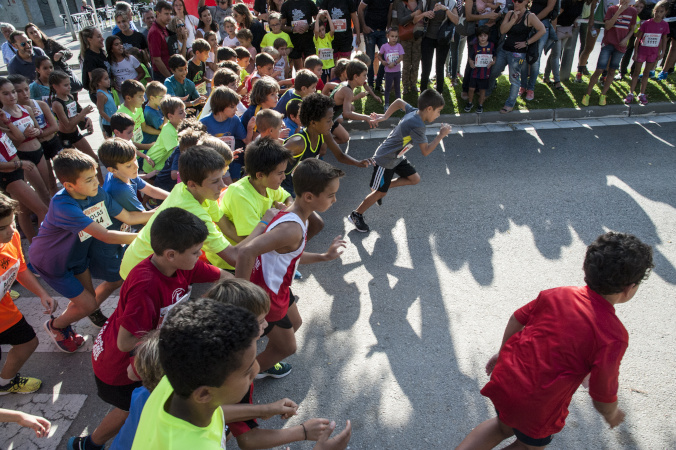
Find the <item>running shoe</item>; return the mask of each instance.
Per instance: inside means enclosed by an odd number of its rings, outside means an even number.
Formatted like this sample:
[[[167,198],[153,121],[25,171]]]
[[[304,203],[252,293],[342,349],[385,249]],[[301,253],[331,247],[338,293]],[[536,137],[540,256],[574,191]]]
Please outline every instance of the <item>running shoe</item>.
[[[35,378],[29,377],[21,377],[18,372],[15,377],[8,384],[4,386],[0,386],[0,395],[5,395],[9,393],[19,393],[23,394],[32,393],[38,390],[41,386],[41,380]]]
[[[534,91],[532,90],[527,90],[525,99],[528,101],[530,101],[534,100]]]
[[[633,102],[634,98],[634,94],[633,93],[629,93],[625,99],[624,103],[627,105],[629,105]]]
[[[644,94],[640,94],[639,96],[639,100],[638,100],[640,105],[644,106],[648,104],[648,100],[646,95]]]
[[[348,216],[348,220],[355,225],[356,229],[360,232],[369,232],[370,228],[365,222],[362,214],[361,214],[354,211]]]
[[[607,96],[605,95],[600,95],[599,100],[599,106],[606,106],[607,102]]]
[[[479,114],[483,113],[483,107],[482,105],[478,105],[476,111],[477,114]]]
[[[581,83],[583,82],[582,78],[582,74],[581,72],[577,72],[575,79],[576,84],[577,83]]]
[[[654,79],[655,77],[655,70],[651,70],[649,73],[649,77],[650,79]]]
[[[256,379],[262,379],[268,377],[276,378],[277,379],[282,378],[288,375],[292,371],[292,366],[288,363],[282,362],[277,363],[271,368],[265,371],[260,372],[256,377]]]
[[[90,321],[98,328],[102,328],[108,319],[101,311],[102,310],[98,309],[88,316]]]
[[[526,89],[522,87],[519,89],[518,96],[522,96],[525,92],[526,94]]]
[[[71,325],[63,329],[54,327],[52,324],[54,319],[53,318],[46,321],[43,326],[49,336],[61,351],[68,353],[73,353],[84,344],[84,338],[73,330]]]
[[[302,275],[297,269],[294,274],[294,279],[302,279]]]
[[[103,449],[105,446],[96,446],[90,441],[89,447],[85,444],[89,438],[89,436],[78,436],[76,437],[72,437],[68,440],[67,445],[67,450],[86,450],[89,448],[98,448]]]
[[[582,105],[585,106],[589,106],[590,96],[586,94],[585,94],[582,99],[581,102]]]
[[[662,70],[658,76],[657,75],[657,80],[663,81],[666,80],[669,74],[667,70]]]
[[[464,109],[465,112],[468,113],[473,109],[473,104],[468,102]]]
[[[586,64],[585,66],[581,66],[580,70],[583,75],[588,76],[590,75],[589,69],[588,71]]]

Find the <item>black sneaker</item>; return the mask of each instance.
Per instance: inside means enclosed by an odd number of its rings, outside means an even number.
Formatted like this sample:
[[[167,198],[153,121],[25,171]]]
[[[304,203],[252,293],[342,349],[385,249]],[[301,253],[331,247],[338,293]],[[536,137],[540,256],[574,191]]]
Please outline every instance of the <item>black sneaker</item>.
[[[267,377],[271,377],[277,379],[282,378],[286,376],[291,372],[292,368],[291,364],[284,362],[277,363],[271,368],[265,371],[260,372],[255,378],[258,379],[262,379]]]
[[[86,443],[88,436],[79,436],[75,437],[70,437],[67,443],[67,449],[70,450],[86,450]]]
[[[96,327],[101,328],[105,324],[108,319],[101,311],[102,310],[98,309],[88,316],[90,320]]]
[[[464,109],[465,112],[468,113],[473,109],[473,104],[468,102]]]
[[[483,107],[482,105],[478,105],[476,111],[477,114],[479,114],[483,113]]]
[[[360,232],[368,232],[370,229],[363,219],[363,215],[354,211],[348,216],[348,220],[355,225],[356,229]]]
[[[586,64],[585,66],[581,66],[581,68],[579,70],[583,75],[588,76],[590,75],[589,69],[588,71]]]
[[[381,198],[377,200],[377,204],[380,206],[382,206],[382,198]]]

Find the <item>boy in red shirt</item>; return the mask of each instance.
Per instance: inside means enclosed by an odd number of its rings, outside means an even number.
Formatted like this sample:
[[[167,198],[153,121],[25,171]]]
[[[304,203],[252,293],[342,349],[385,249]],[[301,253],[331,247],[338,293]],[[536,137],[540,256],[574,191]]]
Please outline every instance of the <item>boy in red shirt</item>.
[[[44,314],[51,314],[57,309],[57,303],[44,289],[33,274],[28,270],[24,260],[19,234],[16,230],[14,219],[19,203],[0,193],[0,345],[7,344],[12,346],[6,357],[6,361],[0,372],[0,396],[9,393],[28,393],[36,391],[41,387],[41,380],[29,377],[21,377],[18,372],[38,346],[38,339],[33,329],[27,322],[12,300],[10,294],[11,288],[15,280],[19,281],[23,286],[40,298],[41,303],[45,308]]]
[[[151,226],[150,233],[151,244],[154,253],[132,269],[121,288],[118,306],[101,330],[93,346],[92,363],[99,397],[114,407],[90,436],[69,438],[68,449],[99,448],[116,435],[128,416],[133,390],[142,384],[129,378],[130,353],[146,332],[159,328],[169,311],[178,303],[190,297],[190,284],[212,282],[232,275],[200,260],[202,246],[209,233],[204,222],[188,211],[173,207],[160,211]]]
[[[618,408],[617,399],[619,366],[628,344],[628,333],[616,315],[614,305],[628,302],[635,294],[641,282],[646,279],[653,267],[652,248],[631,235],[608,231],[587,248],[584,265],[586,287],[560,287],[540,292],[537,298],[516,311],[507,324],[500,352],[489,360],[485,370],[492,377],[480,393],[493,401],[498,416],[479,424],[456,449],[492,448],[514,434],[521,448],[543,448],[551,442],[553,435],[563,428],[572,396],[589,374],[589,392],[595,407],[611,427],[618,426],[624,419],[624,412]]]

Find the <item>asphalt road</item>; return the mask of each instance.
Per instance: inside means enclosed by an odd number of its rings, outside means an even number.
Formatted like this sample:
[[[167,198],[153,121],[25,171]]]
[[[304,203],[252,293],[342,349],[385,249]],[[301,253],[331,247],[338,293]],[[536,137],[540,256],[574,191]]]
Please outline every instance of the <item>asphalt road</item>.
[[[476,424],[494,415],[492,405],[478,393],[488,379],[483,370],[487,359],[498,350],[505,324],[512,312],[548,287],[583,284],[582,262],[586,246],[605,230],[629,231],[654,247],[656,269],[631,302],[616,308],[630,335],[630,344],[621,368],[619,402],[628,415],[625,424],[610,431],[582,388],[574,397],[566,426],[549,448],[676,449],[676,397],[672,392],[676,346],[674,288],[676,281],[676,251],[674,247],[676,192],[674,185],[676,132],[675,121],[656,124],[582,127],[451,135],[427,159],[414,150],[408,154],[422,177],[420,185],[391,190],[381,207],[375,206],[364,215],[372,230],[369,234],[358,233],[345,218],[368,192],[370,170],[346,167],[337,202],[324,216],[325,230],[308,244],[308,251],[322,251],[335,235],[344,234],[350,243],[340,260],[301,268],[304,278],[294,284],[304,322],[298,333],[298,353],[287,360],[295,367],[288,378],[256,381],[255,402],[270,402],[287,396],[300,404],[299,415],[286,423],[276,418],[260,424],[269,428],[295,425],[314,416],[337,420],[341,429],[347,418],[353,422],[352,449],[433,449],[454,447]],[[21,372],[44,380],[39,395],[1,397],[0,405],[46,415],[57,426],[49,439],[39,441],[11,426],[0,426],[1,448],[65,448],[66,437],[92,430],[109,408],[96,396],[89,352],[67,355],[56,351],[43,332],[41,346]],[[370,157],[381,140],[352,141],[349,153],[358,158]],[[22,288],[23,297],[16,302],[24,312],[39,308]],[[45,318],[27,313],[29,322],[37,328]],[[84,320],[78,330],[91,333],[96,331]],[[291,449],[310,449],[311,443],[292,444]],[[116,300],[111,298],[104,309],[110,312]]]

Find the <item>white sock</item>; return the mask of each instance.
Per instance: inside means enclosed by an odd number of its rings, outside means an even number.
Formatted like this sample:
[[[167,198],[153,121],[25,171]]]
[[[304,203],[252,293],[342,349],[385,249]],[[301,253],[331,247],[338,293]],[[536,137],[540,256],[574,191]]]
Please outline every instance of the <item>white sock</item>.
[[[13,379],[14,378],[8,379],[0,378],[0,386],[5,386],[9,384]]]

